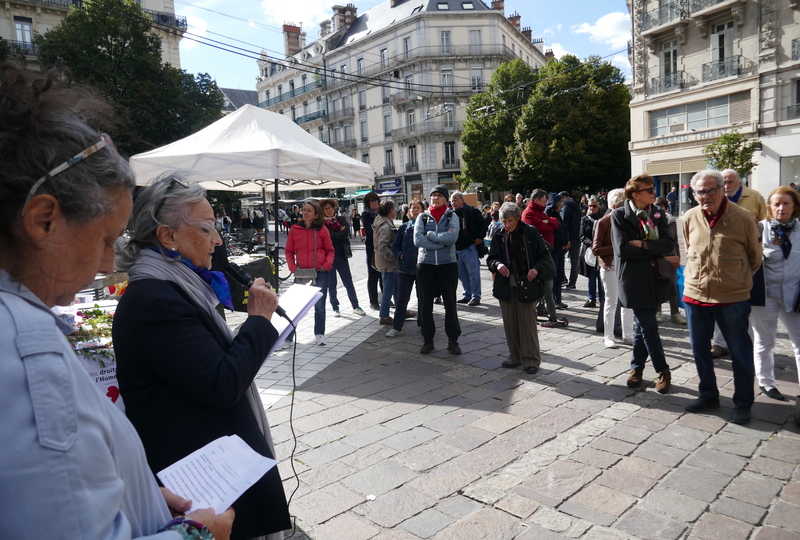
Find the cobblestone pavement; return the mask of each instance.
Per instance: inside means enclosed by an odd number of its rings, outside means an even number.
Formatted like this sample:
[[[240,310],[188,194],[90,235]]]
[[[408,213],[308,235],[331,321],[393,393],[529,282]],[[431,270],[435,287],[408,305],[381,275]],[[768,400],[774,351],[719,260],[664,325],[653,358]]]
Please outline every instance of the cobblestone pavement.
[[[258,378],[275,442],[287,496],[294,492],[290,507],[298,525],[293,539],[521,539],[578,538],[596,540],[627,539],[800,539],[800,432],[792,419],[798,380],[786,335],[781,328],[776,373],[781,391],[791,399],[783,404],[759,395],[752,410],[753,421],[745,427],[730,423],[732,384],[729,358],[718,359],[716,369],[723,407],[708,414],[684,413],[683,404],[697,396],[697,380],[685,326],[662,323],[661,335],[673,375],[673,390],[666,396],[654,391],[655,374],[649,363],[644,374],[649,383],[637,392],[626,387],[631,347],[607,350],[593,327],[597,310],[579,308],[585,300],[585,280],[579,281],[579,290],[564,293],[568,328],[539,330],[544,362],[536,376],[500,367],[507,354],[499,307],[491,297],[488,273],[484,268],[484,296],[480,307],[460,307],[462,356],[447,354],[441,305],[435,308],[438,317],[437,350],[428,356],[418,354],[422,340],[413,321],[407,322],[402,336],[387,339],[374,311],[360,318],[343,309],[343,317],[334,320],[328,308],[328,346],[313,346],[312,316],[301,322],[295,366],[288,350],[269,358]],[[356,284],[360,297],[366,297],[363,277]],[[361,265],[362,254],[356,252],[352,266]],[[299,387],[290,396],[293,372]]]

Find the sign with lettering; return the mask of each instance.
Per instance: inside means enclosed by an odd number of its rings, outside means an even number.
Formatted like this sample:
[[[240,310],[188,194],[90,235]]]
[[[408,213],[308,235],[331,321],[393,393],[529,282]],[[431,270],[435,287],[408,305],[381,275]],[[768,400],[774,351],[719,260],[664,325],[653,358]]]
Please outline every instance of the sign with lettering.
[[[728,130],[726,127],[712,130],[699,132],[690,132],[674,135],[664,136],[654,139],[650,142],[650,146],[662,146],[690,142],[701,141],[707,139],[717,138],[722,135],[726,134]]]
[[[378,187],[379,190],[393,189],[401,187],[401,179],[396,179],[387,181],[379,182]]]

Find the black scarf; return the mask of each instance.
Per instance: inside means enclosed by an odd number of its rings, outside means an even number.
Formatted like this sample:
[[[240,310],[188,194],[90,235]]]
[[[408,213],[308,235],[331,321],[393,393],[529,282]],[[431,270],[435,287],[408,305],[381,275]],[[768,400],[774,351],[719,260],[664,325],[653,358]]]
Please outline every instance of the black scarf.
[[[772,229],[778,238],[780,246],[782,250],[784,259],[788,259],[792,248],[792,244],[789,238],[789,233],[793,230],[798,220],[792,219],[787,223],[783,223],[773,218],[769,221]]]

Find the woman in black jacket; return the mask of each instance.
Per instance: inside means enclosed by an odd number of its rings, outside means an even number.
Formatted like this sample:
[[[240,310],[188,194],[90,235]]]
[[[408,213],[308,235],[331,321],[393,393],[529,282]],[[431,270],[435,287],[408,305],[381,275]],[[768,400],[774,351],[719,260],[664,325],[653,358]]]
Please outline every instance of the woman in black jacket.
[[[380,199],[376,192],[372,191],[365,195],[364,200],[364,210],[362,214],[363,227],[366,234],[366,249],[368,276],[367,287],[371,309],[376,310],[380,309],[378,293],[378,288],[381,281],[381,273],[374,268],[374,260],[375,252],[372,225],[377,216],[377,210],[380,203]]]
[[[333,311],[333,317],[340,317],[338,296],[336,290],[338,285],[336,275],[338,273],[347,292],[354,314],[361,316],[367,315],[360,306],[354,286],[348,260],[352,255],[352,249],[350,245],[349,228],[345,216],[336,216],[337,201],[333,199],[321,201],[320,205],[324,214],[324,223],[329,232],[335,251],[333,267],[329,275],[328,286],[328,294]]]
[[[593,196],[587,201],[587,213],[581,218],[580,229],[580,239],[581,243],[579,263],[579,273],[588,278],[588,300],[582,307],[594,308],[597,307],[597,301],[603,302],[604,297],[604,291],[597,262],[592,266],[586,263],[585,258],[586,251],[590,251],[594,236],[594,231],[597,223],[604,215],[603,210],[597,198]]]
[[[661,393],[668,393],[671,382],[671,373],[667,363],[658,331],[656,316],[661,304],[676,294],[672,281],[668,279],[656,279],[653,267],[654,259],[673,252],[675,241],[670,232],[667,219],[663,212],[653,204],[655,200],[654,180],[646,173],[630,179],[625,187],[626,202],[622,208],[617,208],[612,214],[612,242],[614,250],[614,264],[617,272],[619,287],[619,301],[622,306],[633,310],[634,318],[633,356],[631,362],[631,372],[626,384],[633,389],[642,385],[644,364],[649,356],[652,360],[654,368],[660,375],[655,388]]]
[[[541,292],[544,293],[544,282],[554,277],[556,272],[555,265],[547,246],[537,229],[521,221],[522,212],[516,204],[506,202],[501,207],[499,215],[504,227],[495,233],[487,260],[488,269],[494,274],[493,296],[499,300],[504,328],[510,353],[508,360],[502,363],[503,367],[511,368],[522,365],[526,373],[533,374],[537,372],[541,361],[537,330],[536,298],[524,303],[519,300],[518,291],[521,282],[533,283],[536,279],[541,282]]]

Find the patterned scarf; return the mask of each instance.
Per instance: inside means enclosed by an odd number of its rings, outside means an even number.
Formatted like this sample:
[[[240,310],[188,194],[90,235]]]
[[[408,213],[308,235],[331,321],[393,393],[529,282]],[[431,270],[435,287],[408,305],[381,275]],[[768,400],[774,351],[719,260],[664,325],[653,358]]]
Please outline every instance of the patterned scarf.
[[[335,218],[327,219],[324,222],[325,226],[332,231],[336,232],[342,230],[344,228],[340,222]]]
[[[659,240],[659,233],[657,228],[650,217],[650,206],[640,211],[633,202],[629,200],[628,202],[632,210],[636,215],[639,221],[639,228],[642,236],[642,240]]]
[[[778,238],[780,246],[782,250],[784,259],[788,258],[792,248],[792,244],[788,236],[795,226],[798,220],[792,219],[787,223],[783,223],[773,218],[769,220],[770,225],[773,231]]]

